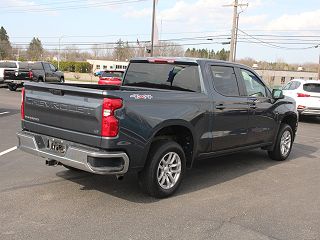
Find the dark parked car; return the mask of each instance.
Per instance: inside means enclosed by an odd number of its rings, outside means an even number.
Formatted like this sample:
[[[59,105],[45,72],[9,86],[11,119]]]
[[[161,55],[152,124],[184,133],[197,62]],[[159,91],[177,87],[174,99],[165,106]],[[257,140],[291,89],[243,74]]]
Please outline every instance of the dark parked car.
[[[22,131],[16,134],[19,139],[18,146],[22,150],[47,159],[47,165],[63,165],[70,169],[79,169],[98,174],[113,174],[120,178],[130,170],[138,173],[140,185],[149,194],[156,197],[167,197],[176,191],[185,175],[187,167],[191,168],[195,160],[203,158],[210,158],[239,151],[258,148],[268,151],[270,158],[280,161],[284,160],[289,156],[297,129],[298,117],[294,101],[290,98],[285,98],[280,90],[271,91],[254,71],[246,66],[227,62],[203,59],[181,58],[166,59],[162,58],[138,58],[130,61],[121,86],[103,85],[84,85],[32,83],[25,84],[21,105]]]
[[[4,81],[8,86],[11,91],[15,91],[19,87],[23,86],[24,82],[28,81],[43,82],[64,82],[64,75],[62,72],[58,71],[56,67],[51,64],[52,63],[44,62],[26,63],[20,62],[18,70],[4,70]]]

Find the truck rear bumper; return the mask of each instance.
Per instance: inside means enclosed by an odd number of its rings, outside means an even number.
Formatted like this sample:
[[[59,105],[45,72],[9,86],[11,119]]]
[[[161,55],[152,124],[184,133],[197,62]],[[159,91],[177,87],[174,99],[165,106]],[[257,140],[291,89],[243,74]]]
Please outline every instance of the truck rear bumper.
[[[6,83],[9,84],[22,84],[25,82],[22,80],[12,80],[8,79],[3,81]]]
[[[27,152],[31,154],[59,162],[62,164],[92,173],[105,175],[109,174],[122,175],[128,171],[129,165],[129,158],[125,152],[108,152],[67,141],[61,140],[65,146],[64,151],[60,152],[56,150],[49,149],[47,143],[52,137],[25,131],[17,132],[18,142],[18,148],[23,151]]]
[[[306,107],[306,108],[299,110],[298,108],[298,111],[300,114],[301,115],[318,116],[320,116],[320,108],[310,108]]]

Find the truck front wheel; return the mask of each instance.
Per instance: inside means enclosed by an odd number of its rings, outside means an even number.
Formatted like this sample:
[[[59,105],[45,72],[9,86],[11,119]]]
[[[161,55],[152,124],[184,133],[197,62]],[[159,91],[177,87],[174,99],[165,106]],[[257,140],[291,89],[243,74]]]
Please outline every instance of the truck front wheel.
[[[291,151],[293,143],[293,132],[291,127],[287,124],[281,124],[274,148],[272,151],[268,151],[268,154],[270,158],[274,160],[281,161],[286,160],[289,155]]]
[[[169,196],[173,194],[179,187],[184,176],[186,167],[186,160],[184,152],[180,145],[174,141],[168,140],[166,141],[162,140],[153,144],[151,148],[147,162],[143,170],[139,174],[139,183],[141,188],[148,194],[154,197],[159,198],[164,198]]]

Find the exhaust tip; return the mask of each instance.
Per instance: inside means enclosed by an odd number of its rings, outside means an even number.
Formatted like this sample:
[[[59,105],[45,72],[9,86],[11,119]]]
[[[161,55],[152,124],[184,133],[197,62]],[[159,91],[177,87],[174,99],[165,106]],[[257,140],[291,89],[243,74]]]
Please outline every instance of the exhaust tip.
[[[122,175],[116,175],[117,180],[121,181],[122,179],[123,181],[124,176]]]

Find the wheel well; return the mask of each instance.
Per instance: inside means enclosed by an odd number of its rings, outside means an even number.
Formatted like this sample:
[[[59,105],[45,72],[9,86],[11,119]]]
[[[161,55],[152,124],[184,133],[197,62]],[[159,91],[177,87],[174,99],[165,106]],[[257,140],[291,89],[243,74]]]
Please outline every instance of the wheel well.
[[[297,117],[293,115],[287,115],[289,116],[285,116],[282,120],[281,123],[283,123],[287,124],[292,128],[293,132],[294,136],[295,135],[297,128]]]
[[[39,82],[40,80],[43,81],[43,77],[41,76],[38,77]]]
[[[192,133],[187,127],[176,125],[172,126],[165,127],[158,131],[154,137],[153,142],[160,140],[170,139],[175,141],[179,144],[180,144],[182,148],[184,151],[186,157],[187,167],[190,167],[192,163],[194,147],[194,142]]]

